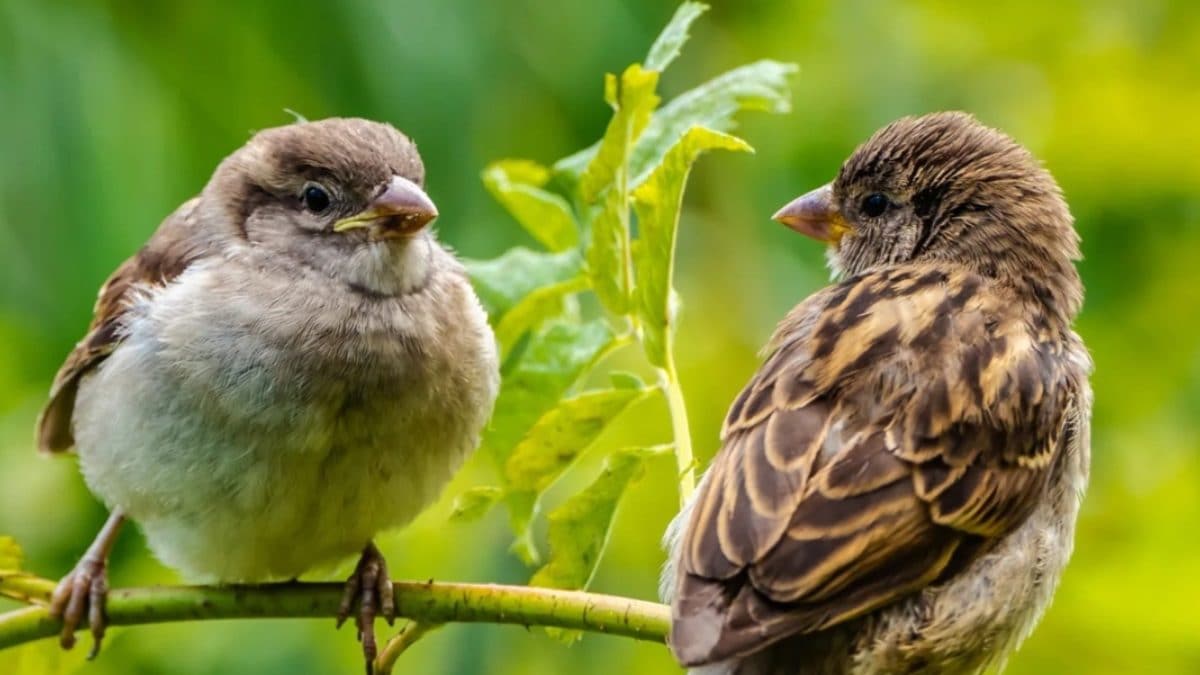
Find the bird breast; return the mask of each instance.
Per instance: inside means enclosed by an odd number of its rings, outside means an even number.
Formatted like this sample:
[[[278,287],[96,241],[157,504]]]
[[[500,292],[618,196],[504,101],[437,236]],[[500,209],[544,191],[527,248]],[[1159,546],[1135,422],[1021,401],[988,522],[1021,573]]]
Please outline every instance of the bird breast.
[[[476,443],[497,391],[496,354],[483,311],[460,274],[436,274],[422,292],[398,297],[373,297],[311,273],[268,274],[224,262],[196,264],[163,290],[141,297],[132,309],[121,346],[82,383],[74,419],[81,463],[90,487],[109,504],[141,522],[153,549],[164,561],[196,578],[243,581],[295,576],[314,564],[354,553],[380,530],[404,523],[434,498]]]

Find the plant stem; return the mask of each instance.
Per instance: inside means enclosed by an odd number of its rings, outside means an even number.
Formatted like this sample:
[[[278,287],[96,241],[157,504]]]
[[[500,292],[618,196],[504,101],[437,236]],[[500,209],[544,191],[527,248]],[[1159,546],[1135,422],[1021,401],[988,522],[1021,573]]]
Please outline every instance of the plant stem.
[[[679,489],[681,504],[685,504],[695,488],[695,461],[692,449],[690,432],[685,402],[674,361],[672,344],[668,343],[665,352],[665,367],[660,370],[660,378],[668,406],[671,419],[678,472]]]
[[[425,635],[443,625],[439,623],[426,623],[413,620],[404,625],[400,632],[388,641],[376,659],[374,671],[377,675],[390,675],[397,660],[402,654]]]
[[[479,622],[547,626],[607,633],[648,641],[664,642],[669,626],[669,610],[663,605],[634,599],[583,592],[518,586],[456,583],[394,582],[397,614],[430,625],[448,622]],[[242,618],[328,618],[332,624],[344,589],[342,583],[288,583],[253,586],[188,586],[115,589],[108,594],[107,613],[110,625],[121,626],[181,621]],[[34,606],[0,614],[0,649],[59,634],[61,623],[49,617],[44,607]],[[53,587],[53,582],[39,580],[40,585]]]
[[[0,572],[0,595],[27,604],[47,604],[56,586],[55,582],[24,572],[14,571],[16,572]]]

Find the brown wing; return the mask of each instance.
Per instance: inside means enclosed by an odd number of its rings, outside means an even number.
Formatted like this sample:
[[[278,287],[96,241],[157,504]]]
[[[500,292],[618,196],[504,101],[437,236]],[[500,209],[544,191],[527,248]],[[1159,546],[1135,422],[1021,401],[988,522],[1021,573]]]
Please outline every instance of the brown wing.
[[[138,253],[121,264],[101,288],[94,310],[94,316],[85,337],[78,342],[57,373],[51,389],[49,400],[37,420],[37,443],[40,451],[53,453],[67,451],[74,445],[72,417],[79,379],[110,354],[122,338],[123,322],[131,301],[137,292],[163,286],[183,272],[189,264],[201,257],[205,248],[194,223],[193,215],[198,199],[193,199],[185,203],[163,222],[148,242]]]
[[[777,331],[776,350],[731,407],[723,434],[724,445],[705,479],[680,546],[680,575],[673,607],[672,647],[684,665],[700,665],[753,651],[788,635],[825,629],[895,601],[953,573],[1026,518],[1046,483],[1072,396],[1084,376],[1063,351],[1061,336],[1033,336],[1017,310],[969,273],[914,269],[876,273],[838,286],[803,303]]]

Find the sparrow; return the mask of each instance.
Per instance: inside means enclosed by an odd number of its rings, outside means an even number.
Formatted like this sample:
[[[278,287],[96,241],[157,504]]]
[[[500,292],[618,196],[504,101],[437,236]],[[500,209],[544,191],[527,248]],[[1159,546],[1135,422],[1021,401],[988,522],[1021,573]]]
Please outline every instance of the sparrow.
[[[68,649],[85,615],[94,637],[93,657],[103,640],[107,556],[123,520],[135,520],[158,559],[193,580],[226,583],[290,580],[311,569],[361,552],[358,567],[347,583],[337,625],[358,605],[356,621],[369,669],[376,650],[373,623],[377,613],[394,620],[395,608],[385,562],[372,541],[381,531],[404,524],[431,502],[475,447],[498,391],[499,373],[494,337],[462,265],[427,227],[439,212],[424,190],[425,169],[413,141],[388,124],[360,119],[329,119],[266,129],[220,163],[205,188],[167,218],[140,251],[117,268],[101,289],[90,328],[59,370],[36,427],[40,451],[61,454],[75,447],[86,484],[112,510],[109,520],[74,570],[61,581],[49,610],[63,621],[61,644]]]
[[[767,359],[733,403],[723,425],[721,450],[665,538],[670,552],[662,588],[672,608],[671,649],[681,664],[708,675],[843,675],[972,673],[996,666],[1032,631],[1050,601],[1072,550],[1075,525],[1089,470],[1090,356],[1071,326],[1082,304],[1079,239],[1063,195],[1051,176],[1023,146],[962,112],[903,118],[876,132],[844,162],[835,180],[788,203],[773,218],[825,243],[836,282],[805,299],[782,320],[767,347]]]

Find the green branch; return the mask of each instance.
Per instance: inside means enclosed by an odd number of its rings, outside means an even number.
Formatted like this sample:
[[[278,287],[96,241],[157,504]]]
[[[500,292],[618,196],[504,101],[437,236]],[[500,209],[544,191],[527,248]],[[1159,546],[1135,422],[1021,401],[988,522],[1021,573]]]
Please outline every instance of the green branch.
[[[402,627],[401,631],[391,638],[380,652],[375,662],[374,672],[380,675],[390,675],[398,658],[414,644],[428,633],[440,627],[444,624],[428,624],[416,621],[411,621]]]
[[[476,622],[544,626],[591,631],[656,642],[664,642],[669,626],[669,611],[664,605],[634,599],[591,593],[520,586],[485,584],[419,582],[394,582],[397,615],[431,625],[448,622]],[[332,622],[344,588],[341,583],[288,583],[256,586],[190,586],[114,589],[108,594],[107,615],[112,627],[182,621],[246,618],[327,618]],[[59,634],[61,623],[49,617],[44,606],[33,606],[0,614],[0,649]],[[51,581],[25,575],[0,576],[0,595],[42,604],[54,585]]]

